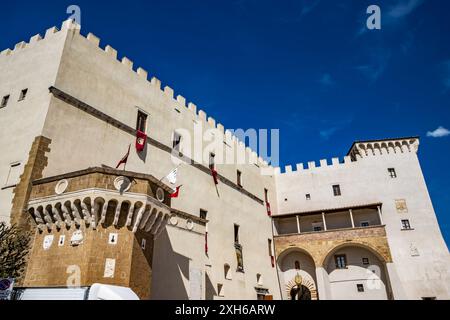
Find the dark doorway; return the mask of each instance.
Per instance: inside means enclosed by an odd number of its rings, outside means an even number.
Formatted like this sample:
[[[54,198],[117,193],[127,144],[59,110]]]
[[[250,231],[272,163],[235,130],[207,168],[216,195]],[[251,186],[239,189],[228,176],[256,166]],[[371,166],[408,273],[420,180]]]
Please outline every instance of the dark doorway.
[[[295,286],[290,290],[290,294],[291,300],[311,300],[311,293],[309,289],[305,286],[303,285],[299,285],[301,286]]]

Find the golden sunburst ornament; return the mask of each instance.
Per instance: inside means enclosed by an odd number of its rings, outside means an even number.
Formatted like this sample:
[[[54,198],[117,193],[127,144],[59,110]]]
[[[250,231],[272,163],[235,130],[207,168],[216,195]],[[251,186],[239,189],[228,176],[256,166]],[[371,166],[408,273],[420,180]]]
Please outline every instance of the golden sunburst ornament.
[[[294,280],[297,286],[300,287],[301,283],[302,285],[302,280],[303,280],[300,274],[298,273],[297,273]]]

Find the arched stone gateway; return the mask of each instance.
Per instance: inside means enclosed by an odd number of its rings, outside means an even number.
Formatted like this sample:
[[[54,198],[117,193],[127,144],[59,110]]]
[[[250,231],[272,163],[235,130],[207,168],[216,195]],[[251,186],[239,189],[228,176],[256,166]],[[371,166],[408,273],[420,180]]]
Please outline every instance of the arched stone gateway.
[[[285,289],[282,293],[284,300],[317,300],[318,296],[316,283],[315,264],[311,256],[303,250],[294,247],[293,249],[285,251],[278,260],[278,267],[280,275],[280,281],[283,281]]]
[[[290,300],[318,300],[317,289],[314,281],[309,274],[303,272],[304,277],[300,275],[300,271],[295,277],[286,284],[286,293]]]

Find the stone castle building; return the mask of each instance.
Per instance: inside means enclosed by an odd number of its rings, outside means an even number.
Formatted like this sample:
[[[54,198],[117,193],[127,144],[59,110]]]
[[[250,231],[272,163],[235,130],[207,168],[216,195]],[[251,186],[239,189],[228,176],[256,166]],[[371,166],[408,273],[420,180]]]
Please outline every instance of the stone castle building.
[[[0,147],[0,219],[34,233],[26,272],[18,284],[25,287],[62,287],[76,282],[82,286],[103,283],[130,287],[143,299],[450,299],[450,254],[441,234],[417,156],[419,137],[355,142],[344,159],[321,160],[319,166],[314,162],[283,170],[271,166],[221,125],[167,86],[154,77],[148,80],[148,73],[126,57],[119,59],[117,51],[110,46],[100,47],[100,39],[90,33],[83,37],[78,26],[68,19],[59,30],[55,27],[0,53]],[[244,155],[246,162],[223,163],[214,160],[218,150],[203,150],[200,160],[187,157],[187,135],[194,135],[197,126],[215,130],[212,134],[233,158]],[[142,151],[135,151],[136,132],[147,134]],[[176,185],[164,178],[176,165],[178,169]],[[115,168],[131,144],[126,166]],[[177,185],[182,185],[178,198],[170,196]],[[217,185],[214,181],[214,169],[218,172]],[[181,162],[174,165],[174,156]]]

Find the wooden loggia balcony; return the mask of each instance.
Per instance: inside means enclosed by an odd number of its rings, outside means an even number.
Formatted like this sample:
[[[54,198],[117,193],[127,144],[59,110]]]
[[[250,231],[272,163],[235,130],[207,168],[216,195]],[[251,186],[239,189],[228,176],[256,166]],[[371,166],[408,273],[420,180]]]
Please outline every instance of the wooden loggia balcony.
[[[326,235],[321,236],[315,235],[333,232],[339,232],[343,234],[354,234],[368,232],[379,232],[375,230],[384,230],[381,207],[381,203],[370,204],[350,207],[292,213],[273,216],[275,231],[275,236],[302,235],[313,235],[314,238],[321,237],[326,237]],[[373,231],[363,231],[369,229]]]

